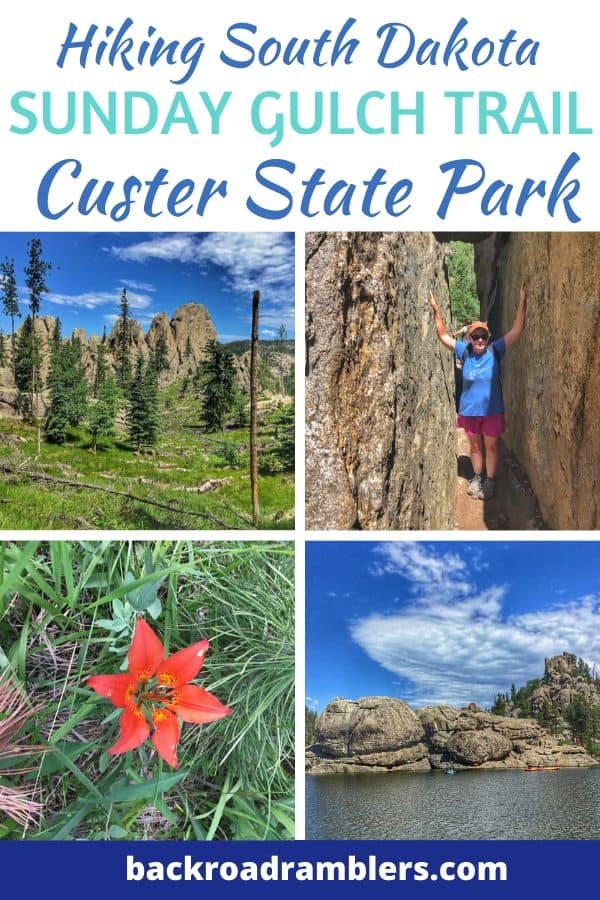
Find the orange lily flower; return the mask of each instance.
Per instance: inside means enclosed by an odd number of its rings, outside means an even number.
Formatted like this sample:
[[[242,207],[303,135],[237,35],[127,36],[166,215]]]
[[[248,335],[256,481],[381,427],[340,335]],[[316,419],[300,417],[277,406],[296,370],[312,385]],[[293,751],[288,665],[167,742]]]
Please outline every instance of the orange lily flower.
[[[142,617],[136,623],[133,638],[128,653],[128,672],[119,674],[90,676],[86,683],[91,688],[123,711],[119,720],[120,736],[108,753],[120,754],[137,748],[149,737],[153,728],[151,740],[159,755],[171,766],[178,768],[177,747],[180,736],[179,719],[188,723],[203,724],[215,721],[230,714],[232,710],[203,688],[189,683],[196,677],[202,667],[210,643],[205,639],[181,650],[166,658],[162,642]]]

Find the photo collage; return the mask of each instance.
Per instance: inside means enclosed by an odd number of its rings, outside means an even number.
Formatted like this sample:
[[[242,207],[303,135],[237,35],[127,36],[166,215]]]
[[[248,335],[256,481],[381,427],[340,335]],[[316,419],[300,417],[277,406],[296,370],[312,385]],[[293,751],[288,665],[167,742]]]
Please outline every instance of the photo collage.
[[[600,234],[581,232],[478,231],[134,232],[13,231],[0,234],[0,841],[292,841],[600,840]]]

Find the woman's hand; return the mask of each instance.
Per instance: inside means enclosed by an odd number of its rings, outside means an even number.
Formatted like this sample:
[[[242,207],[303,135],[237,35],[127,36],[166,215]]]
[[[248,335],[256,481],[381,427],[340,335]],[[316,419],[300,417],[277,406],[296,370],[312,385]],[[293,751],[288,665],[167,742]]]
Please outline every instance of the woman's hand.
[[[521,305],[525,306],[527,301],[528,295],[528,288],[527,283],[523,282],[520,289],[519,296],[519,301]]]
[[[432,291],[429,291],[428,297],[428,301],[434,313],[439,313],[439,309]]]
[[[519,293],[519,302],[512,328],[504,336],[505,344],[507,349],[511,347],[519,338],[525,326],[526,308],[528,293],[528,289],[527,285],[524,281],[521,285]]]

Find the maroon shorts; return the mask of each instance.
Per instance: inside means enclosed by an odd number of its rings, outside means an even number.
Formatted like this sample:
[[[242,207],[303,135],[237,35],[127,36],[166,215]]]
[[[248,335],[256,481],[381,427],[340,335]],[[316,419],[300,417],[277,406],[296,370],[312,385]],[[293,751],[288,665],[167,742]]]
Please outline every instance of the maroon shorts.
[[[469,416],[457,415],[456,424],[458,428],[463,428],[468,436],[482,435],[493,437],[498,437],[505,431],[506,426],[504,413],[481,416]]]

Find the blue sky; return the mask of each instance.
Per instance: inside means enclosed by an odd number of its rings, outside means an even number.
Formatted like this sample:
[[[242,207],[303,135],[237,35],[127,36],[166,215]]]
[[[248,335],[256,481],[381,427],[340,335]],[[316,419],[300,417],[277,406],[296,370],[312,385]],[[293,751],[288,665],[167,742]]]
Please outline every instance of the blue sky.
[[[596,542],[387,542],[308,542],[306,552],[306,680],[307,704],[320,710],[337,695],[352,699],[372,695],[395,696],[415,706],[443,703],[462,705],[472,701],[488,707],[496,693],[543,675],[544,658],[570,650],[600,670],[600,545]]]
[[[29,308],[23,268],[27,263],[27,242],[33,237],[41,237],[44,257],[54,266],[47,276],[49,292],[42,300],[41,314],[61,317],[64,335],[70,335],[74,327],[84,328],[88,334],[101,334],[105,323],[109,332],[115,320],[122,287],[127,288],[131,312],[146,331],[155,313],[164,311],[171,315],[178,306],[191,301],[202,303],[208,308],[221,341],[249,338],[251,326],[251,296],[255,289],[261,290],[260,337],[275,338],[281,324],[285,325],[289,338],[294,334],[294,254],[293,235],[282,233],[197,233],[193,234],[93,233],[2,233],[0,237],[0,259],[14,258],[22,312],[25,316]],[[7,333],[10,329],[10,321],[0,313],[0,325]]]

